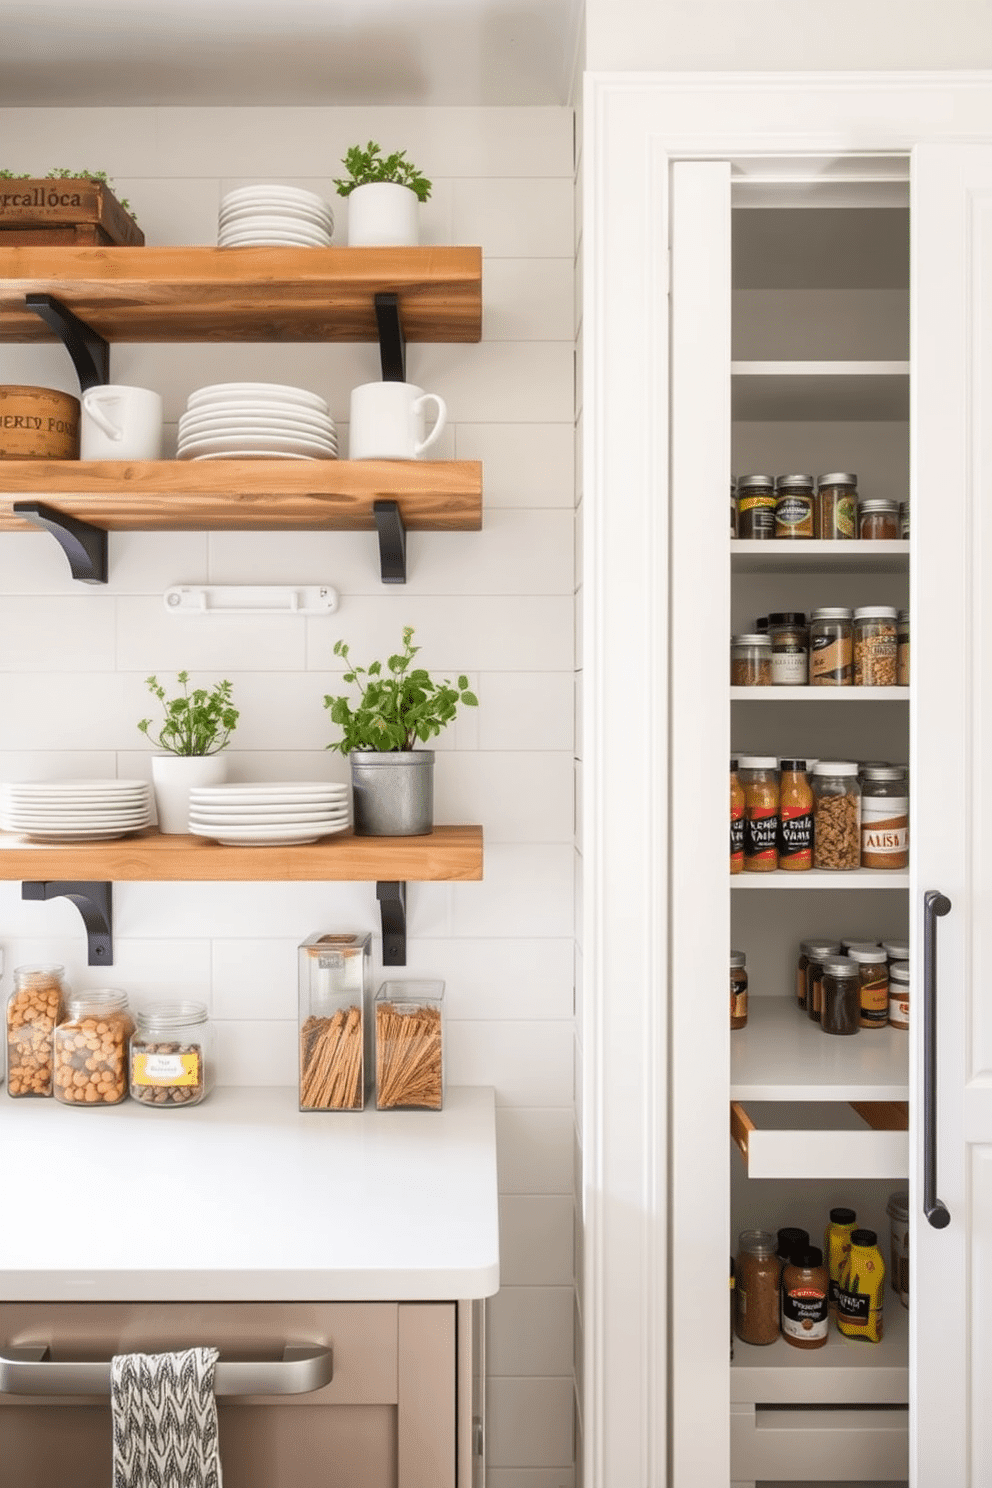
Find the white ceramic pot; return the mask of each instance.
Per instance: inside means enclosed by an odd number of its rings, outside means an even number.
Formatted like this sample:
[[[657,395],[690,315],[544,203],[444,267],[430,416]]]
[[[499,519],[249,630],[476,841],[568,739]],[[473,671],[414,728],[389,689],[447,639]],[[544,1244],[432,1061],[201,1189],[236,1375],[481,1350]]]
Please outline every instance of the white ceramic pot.
[[[389,182],[374,182],[356,187],[348,196],[348,246],[416,246],[419,241],[419,225],[418,210],[420,203],[415,193],[409,187]]]
[[[159,829],[163,834],[184,834],[189,832],[189,800],[191,787],[224,783],[227,775],[227,761],[223,753],[204,756],[181,756],[169,753],[152,755],[152,774]]]

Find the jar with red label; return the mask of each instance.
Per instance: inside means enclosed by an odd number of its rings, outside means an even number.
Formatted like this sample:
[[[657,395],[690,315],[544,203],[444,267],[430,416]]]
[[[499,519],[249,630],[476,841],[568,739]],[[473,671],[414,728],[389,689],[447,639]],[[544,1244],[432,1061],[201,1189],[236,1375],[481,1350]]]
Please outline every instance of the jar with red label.
[[[777,757],[745,756],[740,758],[740,777],[745,793],[744,850],[744,870],[754,872],[775,871],[778,865],[779,790]]]
[[[829,1329],[829,1273],[823,1261],[823,1251],[818,1247],[808,1245],[793,1252],[790,1264],[785,1266],[782,1276],[781,1290],[782,1304],[781,1331],[786,1342],[794,1347],[807,1350],[822,1348],[827,1344]]]
[[[778,867],[788,871],[811,870],[813,854],[813,796],[807,773],[807,762],[803,759],[781,759],[779,794]]]
[[[735,874],[744,870],[744,831],[745,793],[738,774],[738,760],[731,757],[730,764],[730,873]]]

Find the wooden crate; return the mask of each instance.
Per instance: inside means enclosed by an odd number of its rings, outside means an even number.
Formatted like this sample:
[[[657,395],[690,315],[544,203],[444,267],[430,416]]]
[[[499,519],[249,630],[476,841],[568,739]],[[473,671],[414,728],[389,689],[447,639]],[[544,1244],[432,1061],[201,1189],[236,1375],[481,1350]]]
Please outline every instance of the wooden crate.
[[[62,244],[78,246],[144,246],[144,234],[107,185],[81,178],[59,179],[5,179],[0,179],[0,246],[52,246]]]

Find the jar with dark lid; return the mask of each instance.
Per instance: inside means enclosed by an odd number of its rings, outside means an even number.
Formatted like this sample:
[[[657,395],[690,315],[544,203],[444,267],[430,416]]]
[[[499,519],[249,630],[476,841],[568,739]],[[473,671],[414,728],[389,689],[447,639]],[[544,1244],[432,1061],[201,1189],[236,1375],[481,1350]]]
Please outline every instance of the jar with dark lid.
[[[896,961],[889,964],[889,1022],[891,1026],[905,1030],[909,1029],[910,1001],[910,990],[909,986],[910,970],[908,961]]]
[[[846,871],[859,869],[861,859],[860,827],[861,823],[861,795],[856,762],[819,760],[813,768],[812,785],[814,800],[814,828],[813,865],[815,869]]]
[[[797,1227],[790,1226],[779,1228],[777,1232],[777,1247],[776,1254],[783,1268],[789,1264],[795,1251],[806,1248],[809,1244],[810,1240],[809,1232]]]
[[[850,1237],[857,1223],[855,1209],[843,1207],[836,1207],[829,1210],[829,1222],[825,1232],[823,1250],[829,1277],[829,1296],[830,1310],[836,1312],[839,1279],[850,1247]]]
[[[855,609],[853,617],[853,680],[855,686],[895,686],[897,679],[897,609],[887,606],[866,606]]]
[[[822,1007],[821,1026],[824,1033],[840,1036],[856,1035],[860,1029],[860,1005],[858,964],[849,957],[828,957],[822,963]]]
[[[733,875],[742,871],[744,866],[744,831],[745,793],[738,774],[738,760],[731,757],[730,764],[730,871]]]
[[[819,476],[817,484],[816,522],[816,537],[827,540],[854,539],[857,534],[857,514],[858,508],[857,475],[849,473],[831,473]]]
[[[810,538],[814,537],[815,483],[812,474],[778,475],[775,484],[776,493],[774,534],[777,539],[791,539]]]
[[[769,630],[769,616],[760,616],[755,619],[753,631],[758,634],[767,635]]]
[[[840,955],[842,946],[838,940],[811,940],[802,941],[797,966],[797,1000],[812,1021],[819,1022],[822,1014],[822,963],[825,958]],[[800,986],[800,977],[805,983],[804,990]]]
[[[908,826],[908,784],[906,767],[899,765],[872,765],[862,767],[861,866],[873,869],[903,869],[909,865]]]
[[[898,502],[885,498],[866,498],[859,501],[858,510],[858,537],[863,540],[898,540],[900,533],[900,518]]]
[[[753,474],[739,476],[737,486],[737,526],[738,536],[743,539],[773,539],[775,535],[775,514],[776,502],[774,478],[769,475]]]
[[[732,686],[761,686],[770,685],[772,680],[772,643],[769,636],[756,633],[748,633],[731,637],[731,665],[730,680]]]
[[[745,793],[744,870],[754,872],[775,871],[778,865],[777,849],[779,816],[778,758],[763,756],[741,756],[739,774]]]
[[[862,943],[851,943],[847,949],[847,957],[857,964],[859,985],[860,1025],[862,1029],[875,1029],[887,1026],[888,1022],[889,985],[888,962],[885,951],[879,946]]]
[[[748,1018],[748,978],[746,968],[746,955],[743,951],[730,950],[730,1030],[737,1030],[746,1026]]]
[[[853,654],[853,637],[852,610],[840,607],[823,607],[813,611],[810,618],[809,639],[809,684],[815,686],[829,686],[850,685],[852,680]]]
[[[822,1348],[828,1343],[830,1279],[821,1248],[808,1245],[794,1251],[782,1274],[781,1291],[782,1306],[781,1329],[785,1342],[794,1347],[807,1350]]]
[[[909,687],[910,679],[910,613],[908,609],[898,610],[897,625],[897,685]]]
[[[908,1308],[910,1287],[909,1264],[909,1191],[898,1191],[890,1194],[887,1204],[887,1214],[890,1220],[890,1255],[889,1278],[891,1289],[896,1292],[903,1306]]]
[[[774,612],[769,615],[769,636],[771,644],[771,684],[776,685],[805,686],[808,679],[809,639],[805,612]]]
[[[813,844],[813,795],[806,771],[807,762],[803,759],[782,759],[780,767],[779,796],[778,867],[787,871],[803,871],[812,868]]]
[[[743,1342],[756,1345],[769,1345],[779,1337],[780,1289],[781,1267],[777,1257],[775,1237],[768,1231],[750,1230],[741,1233],[735,1271],[736,1327],[737,1337]]]

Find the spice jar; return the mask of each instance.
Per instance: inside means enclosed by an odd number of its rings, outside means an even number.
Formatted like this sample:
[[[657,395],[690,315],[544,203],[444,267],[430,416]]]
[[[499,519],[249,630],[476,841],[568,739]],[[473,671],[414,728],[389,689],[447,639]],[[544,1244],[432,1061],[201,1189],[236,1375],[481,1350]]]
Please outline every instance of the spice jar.
[[[883,1314],[885,1265],[877,1244],[877,1233],[869,1229],[853,1229],[850,1239],[850,1248],[839,1279],[837,1298],[837,1321],[840,1331],[846,1336],[874,1343],[880,1342],[883,1336]]]
[[[771,475],[740,475],[737,485],[737,535],[743,539],[772,539],[775,535],[775,510],[776,506],[775,481]]]
[[[113,989],[96,989],[69,997],[67,1019],[56,1028],[54,1035],[54,1095],[61,1103],[95,1107],[119,1104],[128,1094],[127,1054],[129,1041],[135,1027],[128,1005],[127,993]]]
[[[748,686],[769,685],[772,680],[772,644],[769,636],[756,633],[749,633],[731,637],[731,686]]]
[[[896,501],[885,498],[867,498],[860,501],[858,507],[858,537],[863,540],[898,540],[900,533],[900,519],[899,506]]]
[[[835,957],[824,958],[822,965],[822,1005],[821,1026],[823,1032],[837,1036],[850,1036],[858,1033],[860,1029],[859,973],[857,963],[849,957]]]
[[[839,1281],[850,1247],[850,1236],[856,1226],[856,1212],[852,1209],[844,1207],[834,1207],[829,1212],[829,1222],[825,1232],[823,1249],[829,1277],[829,1304],[831,1312],[836,1312]]]
[[[810,1237],[808,1231],[794,1226],[778,1228],[776,1254],[783,1269],[791,1262],[794,1252],[800,1249],[804,1249],[809,1245]]]
[[[815,869],[850,870],[860,868],[860,852],[861,794],[857,776],[857,763],[820,760],[813,768],[814,826],[813,865]]]
[[[802,871],[812,868],[813,842],[813,796],[806,771],[806,761],[801,759],[782,759],[780,769],[780,796],[778,842],[778,867],[788,871]]]
[[[909,1191],[898,1191],[890,1195],[887,1204],[887,1211],[890,1221],[890,1257],[889,1274],[890,1288],[895,1291],[904,1307],[908,1308],[910,1287],[909,1264]]]
[[[886,952],[891,970],[892,963],[898,961],[909,961],[909,941],[891,941],[882,942],[882,947]]]
[[[746,955],[743,951],[730,950],[730,1030],[737,1030],[746,1026],[748,1018],[748,977],[746,969]]]
[[[814,533],[815,483],[812,475],[780,475],[775,481],[775,512],[774,535],[776,539],[789,539],[812,538]]]
[[[809,635],[804,612],[774,612],[769,615],[769,636],[771,644],[771,671],[770,680],[773,685],[806,685],[808,679]]]
[[[794,1251],[782,1274],[781,1291],[782,1302],[781,1329],[785,1341],[793,1347],[809,1350],[824,1347],[828,1341],[829,1321],[829,1272],[823,1261],[822,1249],[808,1245]]]
[[[817,484],[816,524],[816,537],[827,540],[854,539],[857,532],[857,518],[858,500],[856,475],[848,473],[831,473],[819,476]]]
[[[889,989],[888,960],[885,952],[881,947],[862,943],[851,943],[847,950],[848,957],[857,964],[858,971],[860,1014],[860,1028],[873,1029],[885,1027],[889,1020]]]
[[[735,874],[744,870],[744,830],[745,792],[738,775],[738,760],[731,757],[730,764],[730,873]]]
[[[129,1045],[129,1090],[132,1098],[146,1104],[164,1108],[199,1104],[213,1087],[213,1030],[209,1023],[206,1005],[196,1000],[154,1004],[135,1014],[136,1028]]]
[[[910,612],[907,608],[898,611],[897,622],[897,650],[896,677],[897,685],[909,687],[910,679]]]
[[[839,941],[805,940],[801,942],[796,971],[796,986],[797,1002],[800,1009],[808,1012],[812,978],[811,969],[814,964],[821,964],[824,957],[840,954],[841,948]]]
[[[908,1031],[910,1009],[909,990],[909,962],[903,961],[889,963],[889,1023],[893,1026]]]
[[[736,1316],[736,1334],[742,1342],[758,1345],[772,1344],[779,1335],[780,1289],[781,1266],[775,1252],[777,1243],[770,1231],[748,1230],[740,1233],[735,1282]]]
[[[850,685],[852,680],[853,650],[852,610],[840,607],[823,607],[813,611],[810,618],[809,643],[809,684],[815,686],[829,686]]]
[[[897,677],[897,609],[886,606],[868,606],[855,609],[853,618],[854,686],[895,686]]]
[[[19,966],[13,972],[14,988],[6,1003],[6,1027],[7,1039],[6,1062],[8,1094],[12,1097],[52,1097],[52,1053],[53,1031],[64,1015],[64,966],[54,965]]]
[[[778,761],[776,757],[746,756],[740,758],[740,778],[745,790],[744,871],[756,872],[774,871],[778,867],[777,848],[779,813]]]
[[[903,869],[909,864],[908,826],[908,788],[906,767],[897,765],[862,765],[861,866],[873,869]]]
[[[841,944],[837,941],[806,942],[810,949],[808,953],[809,963],[807,973],[807,1015],[810,1020],[820,1024],[822,1017],[823,995],[823,967],[825,960],[841,955]]]

